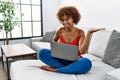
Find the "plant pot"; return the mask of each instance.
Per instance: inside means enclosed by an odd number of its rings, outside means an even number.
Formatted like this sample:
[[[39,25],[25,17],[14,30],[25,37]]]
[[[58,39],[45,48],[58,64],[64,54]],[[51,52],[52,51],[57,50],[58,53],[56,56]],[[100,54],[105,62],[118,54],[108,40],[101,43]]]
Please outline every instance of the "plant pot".
[[[9,45],[9,43],[8,32],[6,32],[6,34],[5,45]]]

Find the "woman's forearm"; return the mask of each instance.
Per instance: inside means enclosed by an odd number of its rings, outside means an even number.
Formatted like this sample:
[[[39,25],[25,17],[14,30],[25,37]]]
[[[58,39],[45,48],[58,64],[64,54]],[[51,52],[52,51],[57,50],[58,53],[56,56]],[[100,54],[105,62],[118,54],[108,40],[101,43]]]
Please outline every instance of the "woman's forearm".
[[[80,50],[81,54],[85,54],[88,48],[90,40],[91,34],[91,33],[92,32],[88,31],[84,41],[83,42],[83,43],[80,48]]]

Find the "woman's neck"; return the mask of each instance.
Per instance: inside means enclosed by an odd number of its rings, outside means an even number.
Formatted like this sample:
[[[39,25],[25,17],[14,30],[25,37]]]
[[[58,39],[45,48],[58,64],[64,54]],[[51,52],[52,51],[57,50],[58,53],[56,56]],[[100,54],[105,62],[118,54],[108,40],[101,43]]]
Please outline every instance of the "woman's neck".
[[[75,28],[74,26],[68,29],[65,29],[65,31],[69,32],[73,32]]]

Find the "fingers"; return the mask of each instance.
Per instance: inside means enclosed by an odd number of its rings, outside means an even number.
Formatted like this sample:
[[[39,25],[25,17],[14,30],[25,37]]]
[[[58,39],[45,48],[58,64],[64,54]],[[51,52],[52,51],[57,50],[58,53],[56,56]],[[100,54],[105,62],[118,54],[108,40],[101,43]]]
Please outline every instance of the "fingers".
[[[93,29],[90,29],[89,32],[91,33],[96,32],[101,30],[105,30],[105,28],[97,28]]]
[[[98,30],[105,30],[105,28],[98,28]]]
[[[95,31],[105,30],[105,28],[97,28],[99,29],[95,29]]]

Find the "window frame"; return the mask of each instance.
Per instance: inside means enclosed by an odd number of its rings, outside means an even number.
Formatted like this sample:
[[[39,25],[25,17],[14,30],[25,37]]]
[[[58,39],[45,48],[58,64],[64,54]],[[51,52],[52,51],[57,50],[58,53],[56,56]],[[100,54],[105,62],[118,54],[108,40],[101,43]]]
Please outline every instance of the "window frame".
[[[23,20],[21,16],[21,25],[20,23],[21,29],[21,36],[17,37],[12,37],[12,33],[13,35],[12,30],[9,34],[9,40],[22,39],[30,38],[35,37],[39,37],[43,36],[43,20],[42,7],[42,0],[38,0],[40,1],[40,5],[32,4],[32,1],[34,1],[34,0],[30,0],[30,3],[28,4],[24,4],[20,2],[23,0],[19,0],[19,4],[18,2],[14,3],[20,7],[20,11],[22,12],[21,6],[22,7],[24,5],[29,5],[30,7],[31,14],[30,12],[31,16],[31,20],[26,21],[28,20]],[[30,22],[31,28],[31,35],[29,36],[24,37],[24,36],[23,32],[24,34],[23,29],[23,23],[26,22]],[[33,20],[32,16],[33,18],[32,13],[32,8],[35,7],[37,7],[35,6],[39,7],[40,11],[40,15],[38,16],[40,16],[40,20],[36,21],[38,20]],[[34,22],[38,22],[40,24],[41,34],[40,35],[34,36],[33,31],[33,26],[34,28],[33,24]],[[5,35],[4,33],[3,38],[0,38],[0,41],[5,39]],[[24,13],[23,12],[23,14],[24,14]]]

